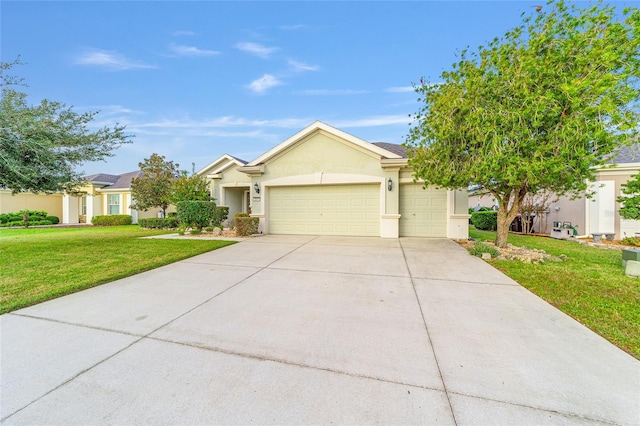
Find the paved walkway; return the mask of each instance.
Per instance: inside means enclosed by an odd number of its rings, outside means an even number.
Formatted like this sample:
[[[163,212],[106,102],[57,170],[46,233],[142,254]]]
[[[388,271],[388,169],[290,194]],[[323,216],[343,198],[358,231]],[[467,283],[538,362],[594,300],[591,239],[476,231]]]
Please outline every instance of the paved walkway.
[[[548,304],[449,240],[286,236],[267,236],[253,239],[148,272],[1,316],[1,412],[2,424],[329,424],[605,424],[640,425],[640,363]]]

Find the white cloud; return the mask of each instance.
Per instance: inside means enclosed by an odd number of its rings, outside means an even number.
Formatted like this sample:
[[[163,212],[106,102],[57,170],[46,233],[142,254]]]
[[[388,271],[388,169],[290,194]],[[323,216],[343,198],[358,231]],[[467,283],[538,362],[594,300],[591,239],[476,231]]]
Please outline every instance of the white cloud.
[[[250,42],[240,42],[235,45],[235,48],[262,58],[266,59],[274,52],[279,49],[276,47],[267,47],[256,43]]]
[[[299,72],[310,71],[317,71],[321,68],[320,67],[316,65],[309,65],[295,60],[289,59],[288,62],[289,66],[293,69],[293,71]]]
[[[320,96],[335,96],[356,95],[369,93],[369,91],[365,90],[341,89],[310,89],[308,90],[296,91],[295,94],[305,95]]]
[[[195,34],[195,32],[186,30],[176,30],[171,33],[172,36],[194,36]]]
[[[415,90],[413,86],[402,86],[398,87],[390,87],[384,90],[387,92],[392,93],[397,93],[414,92]]]
[[[75,63],[82,65],[89,65],[98,66],[114,70],[147,69],[153,69],[157,66],[130,59],[120,53],[113,51],[109,51],[97,49],[88,49],[84,53],[77,57]]]
[[[193,46],[189,46],[179,45],[172,43],[169,47],[170,51],[180,56],[189,56],[193,57],[212,56],[218,55],[221,52],[213,50],[201,49]]]
[[[284,84],[278,78],[272,75],[268,74],[264,74],[263,76],[251,82],[247,87],[256,93],[261,94],[265,92],[269,89],[276,86]]]

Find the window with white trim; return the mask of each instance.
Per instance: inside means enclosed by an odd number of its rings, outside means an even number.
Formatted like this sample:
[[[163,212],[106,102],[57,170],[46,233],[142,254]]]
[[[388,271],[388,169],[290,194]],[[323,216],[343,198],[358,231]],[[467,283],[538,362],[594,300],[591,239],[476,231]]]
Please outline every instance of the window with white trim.
[[[108,213],[109,215],[113,215],[120,214],[120,194],[108,194]]]

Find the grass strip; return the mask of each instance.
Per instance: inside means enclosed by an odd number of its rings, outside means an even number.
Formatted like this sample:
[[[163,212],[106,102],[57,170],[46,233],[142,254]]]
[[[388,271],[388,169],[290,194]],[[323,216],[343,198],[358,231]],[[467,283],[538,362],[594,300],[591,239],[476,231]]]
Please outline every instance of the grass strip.
[[[143,239],[139,237],[170,233],[170,231],[142,230],[138,225],[126,226],[74,228],[48,228],[6,229],[0,230],[0,314],[5,313],[132,275],[226,246],[235,242],[204,239]]]

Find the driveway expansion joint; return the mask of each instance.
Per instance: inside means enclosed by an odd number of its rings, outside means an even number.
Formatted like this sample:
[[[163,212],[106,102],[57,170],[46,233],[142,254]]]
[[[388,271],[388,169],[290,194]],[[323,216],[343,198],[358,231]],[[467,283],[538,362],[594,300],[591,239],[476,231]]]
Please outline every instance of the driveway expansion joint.
[[[415,298],[419,308],[430,349],[433,355],[434,359],[447,401],[451,415],[455,425],[458,424],[448,391],[446,385],[440,364],[430,335],[423,309],[422,305],[418,296],[415,283],[406,256],[404,247],[400,241],[400,246],[402,253],[412,286]]]
[[[256,354],[225,349],[208,345],[201,345],[194,343],[190,343],[149,336],[144,338],[145,339],[203,350],[260,361],[272,362],[289,366],[325,372],[352,377],[382,382],[396,385],[407,386],[412,388],[444,392],[443,389],[432,387],[401,382],[380,377],[370,376],[331,368],[312,365],[291,361],[285,359]]]

